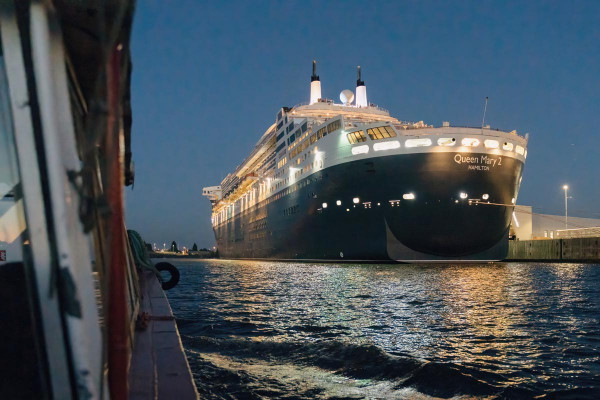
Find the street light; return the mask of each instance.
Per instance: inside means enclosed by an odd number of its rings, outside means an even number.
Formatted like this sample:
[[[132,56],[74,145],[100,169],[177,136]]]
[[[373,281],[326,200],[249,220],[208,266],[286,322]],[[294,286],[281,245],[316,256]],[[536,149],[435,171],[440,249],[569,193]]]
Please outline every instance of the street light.
[[[565,184],[563,187],[565,194],[565,229],[568,229],[568,212],[567,214],[568,207],[568,203],[567,205],[568,199],[568,195],[567,195],[569,187]]]

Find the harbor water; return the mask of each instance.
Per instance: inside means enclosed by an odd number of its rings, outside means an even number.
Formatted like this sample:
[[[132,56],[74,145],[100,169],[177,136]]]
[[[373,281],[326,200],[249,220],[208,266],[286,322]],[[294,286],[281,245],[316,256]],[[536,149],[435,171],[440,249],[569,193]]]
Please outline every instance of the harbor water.
[[[201,399],[276,399],[435,398],[600,398],[600,265],[580,264],[501,263],[476,265],[347,265],[283,262],[169,259],[181,270],[181,280],[177,287],[167,292]]]

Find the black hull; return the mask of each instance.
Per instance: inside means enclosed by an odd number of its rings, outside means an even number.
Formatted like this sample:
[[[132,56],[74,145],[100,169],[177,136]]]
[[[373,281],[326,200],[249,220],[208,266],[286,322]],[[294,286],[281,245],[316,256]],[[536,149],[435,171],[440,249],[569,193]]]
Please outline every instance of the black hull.
[[[354,161],[327,168],[297,182],[294,191],[275,200],[267,200],[214,228],[219,254],[225,258],[252,258],[314,260],[401,261],[455,261],[500,260],[506,257],[508,249],[508,231],[513,209],[510,205],[517,192],[524,164],[517,159],[464,152],[471,160],[459,163],[455,158],[459,153],[418,153],[380,157]],[[468,200],[459,198],[461,192],[467,193],[469,198],[480,198],[484,193],[489,195],[489,202],[506,205],[470,205]],[[415,200],[403,200],[404,193],[414,193]],[[359,204],[353,204],[353,198],[360,198]],[[492,164],[486,161],[490,158],[498,159]],[[341,206],[336,205],[337,200],[343,201]],[[392,205],[391,200],[400,200]]]

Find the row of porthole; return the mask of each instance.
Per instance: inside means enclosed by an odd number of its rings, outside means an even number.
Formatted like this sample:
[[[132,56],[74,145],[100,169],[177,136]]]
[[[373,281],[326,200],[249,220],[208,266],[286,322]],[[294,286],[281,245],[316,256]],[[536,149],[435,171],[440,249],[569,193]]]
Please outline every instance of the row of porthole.
[[[429,138],[418,138],[414,139],[407,139],[405,142],[405,147],[409,148],[422,147],[427,147],[432,145],[432,140]],[[391,140],[393,141],[388,141],[376,143],[373,146],[374,151],[382,151],[386,150],[397,149],[401,147],[399,140]],[[526,158],[527,152],[522,146],[518,145],[514,146],[513,143],[507,142],[502,143],[502,150],[507,151],[513,151],[513,147],[516,153],[525,156]],[[467,147],[478,147],[480,143],[479,139],[473,138],[463,138],[460,145]],[[456,145],[456,138],[439,138],[436,143],[440,146],[448,147]],[[355,155],[368,153],[370,148],[369,145],[360,145],[352,148],[352,154]],[[486,139],[484,142],[484,146],[489,149],[500,149],[500,144],[497,140],[491,139]]]
[[[401,197],[405,200],[414,200],[415,196],[414,193],[406,193]],[[466,200],[468,198],[468,194],[464,192],[459,192],[459,196],[462,200]],[[388,200],[392,206],[397,206],[400,204],[400,200]],[[489,200],[489,194],[486,193],[481,196],[481,200]],[[352,199],[355,205],[360,203],[360,198],[356,197]],[[327,202],[322,203],[322,208],[325,209],[329,206]],[[340,200],[336,200],[336,205],[341,206],[343,201]],[[511,202],[515,205],[516,200],[515,198],[512,198]],[[371,202],[367,202],[369,206],[370,207]],[[377,203],[378,207],[381,203]],[[458,202],[458,200],[455,201]]]

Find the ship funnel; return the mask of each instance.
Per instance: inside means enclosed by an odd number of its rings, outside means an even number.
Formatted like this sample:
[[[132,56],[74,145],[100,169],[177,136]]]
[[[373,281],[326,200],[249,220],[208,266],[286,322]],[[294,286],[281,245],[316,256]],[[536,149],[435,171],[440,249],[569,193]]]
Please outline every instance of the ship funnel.
[[[361,69],[359,65],[357,68],[357,76],[356,99],[356,103],[355,103],[357,107],[368,107],[366,88],[364,81],[361,80]]]
[[[317,61],[313,60],[313,72],[311,78],[310,104],[316,103],[321,97],[321,85],[318,74],[317,76],[316,73],[316,62]]]

